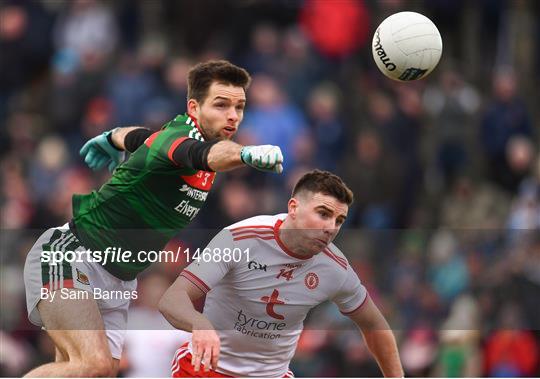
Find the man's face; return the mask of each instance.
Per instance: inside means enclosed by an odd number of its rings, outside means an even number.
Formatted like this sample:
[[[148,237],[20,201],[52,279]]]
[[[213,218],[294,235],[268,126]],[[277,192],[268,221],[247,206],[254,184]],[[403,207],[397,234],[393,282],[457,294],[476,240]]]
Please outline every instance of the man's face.
[[[192,98],[188,102],[188,112],[197,119],[206,140],[221,139],[231,139],[236,133],[243,118],[244,110],[246,102],[246,98],[244,88],[213,82],[209,88],[207,97],[201,104]]]
[[[289,215],[293,218],[299,245],[304,252],[311,254],[315,254],[321,251],[334,240],[337,235],[347,216],[348,210],[347,204],[341,202],[334,197],[320,193],[302,192],[289,201]]]

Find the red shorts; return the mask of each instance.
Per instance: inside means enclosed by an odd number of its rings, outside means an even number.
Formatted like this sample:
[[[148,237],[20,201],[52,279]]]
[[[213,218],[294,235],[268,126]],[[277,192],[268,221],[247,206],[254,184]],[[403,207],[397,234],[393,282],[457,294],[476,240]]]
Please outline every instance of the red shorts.
[[[194,371],[194,367],[191,363],[192,356],[188,348],[187,349],[188,344],[186,342],[181,348],[176,351],[175,356],[173,360],[171,369],[173,378],[184,378],[188,377],[193,378],[231,378],[231,376],[219,373],[213,370],[205,371],[202,368],[197,372]],[[294,378],[294,375],[291,370],[288,370],[286,374],[282,378]]]
[[[175,356],[172,362],[171,372],[173,378],[183,378],[187,377],[196,378],[231,378],[231,377],[217,372],[211,369],[205,372],[201,366],[200,370],[196,373],[192,364],[191,365],[192,356],[188,348],[187,349],[188,344],[186,342],[181,348],[176,351]]]

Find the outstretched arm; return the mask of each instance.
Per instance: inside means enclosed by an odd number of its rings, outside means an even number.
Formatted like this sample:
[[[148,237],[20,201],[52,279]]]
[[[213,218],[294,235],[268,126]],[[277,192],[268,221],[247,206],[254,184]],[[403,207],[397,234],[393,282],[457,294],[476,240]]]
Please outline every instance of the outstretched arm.
[[[248,146],[243,146],[228,140],[203,142],[190,138],[185,138],[175,149],[170,157],[174,164],[204,171],[227,171],[241,166],[245,164],[263,171],[278,173],[283,172],[283,156],[279,147],[270,145]],[[120,162],[122,158],[122,151],[134,152],[154,132],[142,127],[134,126],[113,129],[89,140],[83,147],[80,152],[90,168],[97,170],[107,165],[111,172]]]
[[[215,370],[219,359],[220,344],[220,340],[213,326],[207,318],[193,307],[192,301],[201,297],[204,293],[197,287],[181,275],[164,294],[159,303],[159,310],[171,325],[178,329],[184,330],[193,333],[192,338],[192,361],[195,371],[199,371],[202,362],[205,361],[204,370],[207,371],[209,366]]]
[[[375,358],[382,372],[385,377],[404,377],[403,369],[400,360],[395,338],[392,331],[384,317],[368,295],[366,302],[359,309],[348,315],[357,325],[360,329],[368,348]]]

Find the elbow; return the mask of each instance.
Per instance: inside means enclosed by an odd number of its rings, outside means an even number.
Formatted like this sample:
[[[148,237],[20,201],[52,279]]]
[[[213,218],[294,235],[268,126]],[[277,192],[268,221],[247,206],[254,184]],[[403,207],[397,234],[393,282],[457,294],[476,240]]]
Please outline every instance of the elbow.
[[[166,296],[162,296],[158,304],[158,309],[161,314],[166,318],[167,318],[168,312],[168,303],[165,297]]]

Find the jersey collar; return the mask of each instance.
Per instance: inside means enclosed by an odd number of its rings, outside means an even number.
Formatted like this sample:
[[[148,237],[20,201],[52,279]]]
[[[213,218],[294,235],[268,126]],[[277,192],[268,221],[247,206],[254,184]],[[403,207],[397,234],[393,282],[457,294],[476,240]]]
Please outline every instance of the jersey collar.
[[[193,122],[193,123],[203,138],[205,140],[206,140],[205,136],[200,127],[196,118],[188,113],[186,113],[187,118],[188,122]]]
[[[274,233],[274,237],[277,243],[282,250],[288,255],[301,260],[307,260],[312,258],[314,256],[305,256],[297,254],[292,251],[284,244],[279,235],[279,230],[282,224],[283,224],[283,220],[279,219],[278,219],[275,224],[273,228]]]

